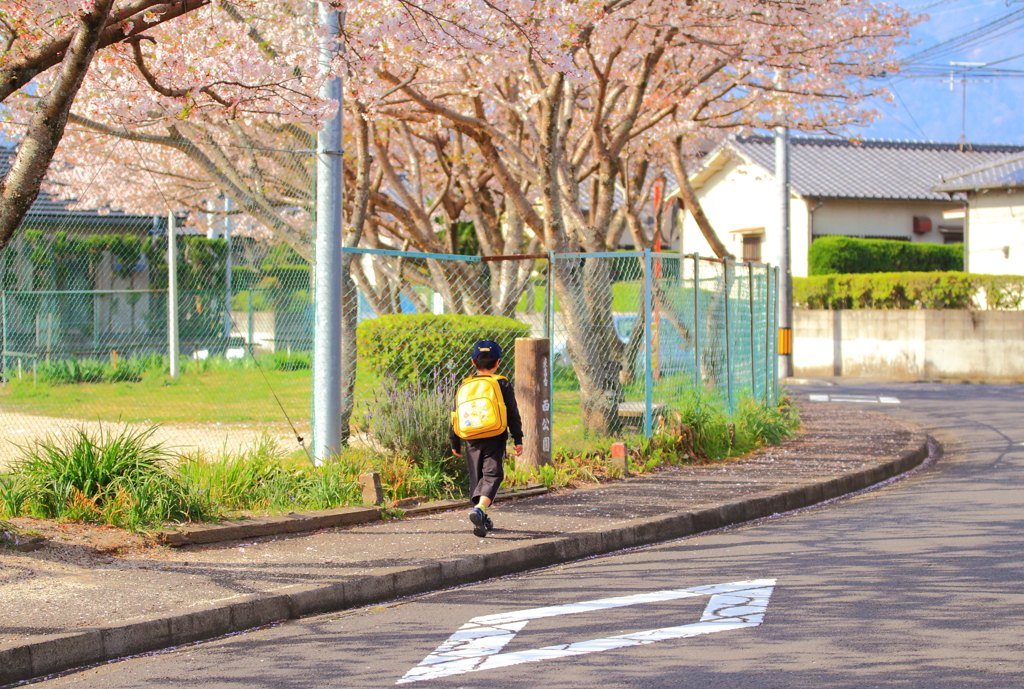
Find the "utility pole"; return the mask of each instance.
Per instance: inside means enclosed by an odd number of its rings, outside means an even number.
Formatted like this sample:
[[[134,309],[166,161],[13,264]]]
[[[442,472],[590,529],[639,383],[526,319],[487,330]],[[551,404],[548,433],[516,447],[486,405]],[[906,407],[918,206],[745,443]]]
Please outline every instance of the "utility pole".
[[[966,87],[967,83],[989,83],[991,80],[975,79],[968,79],[967,74],[971,69],[979,67],[985,67],[987,63],[977,62],[961,62],[951,61],[949,66],[963,68],[959,71],[962,94],[961,121],[960,150],[963,151],[968,145],[966,134]],[[949,86],[951,93],[954,89],[954,74],[951,70],[949,74]]]
[[[779,266],[781,273],[778,296],[779,320],[778,338],[779,370],[779,378],[787,378],[793,376],[792,335],[792,288],[790,207],[789,150],[790,136],[788,127],[777,127],[775,135],[775,174],[779,187],[780,214],[779,219],[780,239]]]
[[[323,99],[336,101],[339,105],[333,118],[325,122],[317,137],[317,167],[316,232],[314,252],[314,297],[313,392],[312,428],[313,432],[313,460],[318,466],[341,450],[341,426],[340,422],[342,354],[341,322],[342,314],[342,278],[343,128],[342,78],[329,76],[321,86],[319,96]],[[318,3],[318,19],[322,31],[319,40],[318,67],[321,75],[328,75],[340,40],[340,15],[322,3]]]

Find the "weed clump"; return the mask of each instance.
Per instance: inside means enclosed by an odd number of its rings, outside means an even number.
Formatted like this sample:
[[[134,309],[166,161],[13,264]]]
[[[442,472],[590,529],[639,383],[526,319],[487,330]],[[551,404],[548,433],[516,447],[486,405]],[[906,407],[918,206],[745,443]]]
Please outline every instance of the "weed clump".
[[[135,530],[151,522],[201,520],[208,515],[208,506],[201,496],[173,477],[167,468],[171,456],[162,446],[151,442],[155,427],[137,431],[127,426],[117,429],[102,425],[96,432],[80,428],[59,437],[50,436],[22,449],[23,455],[15,465],[13,474],[0,481],[0,503],[9,517],[26,513],[34,517],[82,521],[96,521]]]

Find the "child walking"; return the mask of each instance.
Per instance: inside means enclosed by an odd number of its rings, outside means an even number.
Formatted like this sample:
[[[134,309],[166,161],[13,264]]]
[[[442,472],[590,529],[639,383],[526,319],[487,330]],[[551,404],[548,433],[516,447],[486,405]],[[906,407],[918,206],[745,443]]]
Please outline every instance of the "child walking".
[[[452,453],[461,457],[463,440],[470,481],[471,502],[474,506],[469,515],[475,536],[484,537],[494,526],[487,513],[488,508],[492,505],[504,476],[504,464],[507,440],[511,434],[517,457],[522,454],[522,424],[512,384],[503,376],[497,375],[502,355],[501,348],[496,342],[485,340],[476,342],[471,353],[471,361],[477,372],[464,380],[458,391],[449,435]]]

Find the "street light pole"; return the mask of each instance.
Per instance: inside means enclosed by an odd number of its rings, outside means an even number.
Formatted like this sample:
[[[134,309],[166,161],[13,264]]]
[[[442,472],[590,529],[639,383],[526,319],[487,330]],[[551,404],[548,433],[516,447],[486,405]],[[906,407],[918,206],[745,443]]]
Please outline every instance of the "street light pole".
[[[342,354],[341,322],[342,314],[342,275],[343,125],[342,81],[340,77],[327,77],[320,89],[320,98],[337,101],[338,107],[333,118],[325,122],[317,138],[316,236],[314,250],[314,295],[313,392],[313,462],[318,465],[341,450],[341,426],[340,421]],[[340,15],[322,3],[318,3],[318,17],[322,32],[319,42],[318,67],[322,75],[330,74],[332,60],[337,50],[340,37]]]

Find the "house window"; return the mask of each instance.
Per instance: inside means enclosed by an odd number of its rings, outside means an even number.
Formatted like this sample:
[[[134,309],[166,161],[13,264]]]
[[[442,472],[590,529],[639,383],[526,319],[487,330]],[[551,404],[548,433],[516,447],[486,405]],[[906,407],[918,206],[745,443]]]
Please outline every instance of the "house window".
[[[748,234],[743,236],[743,261],[747,261],[760,262],[762,255],[761,250],[763,235],[759,234]]]

